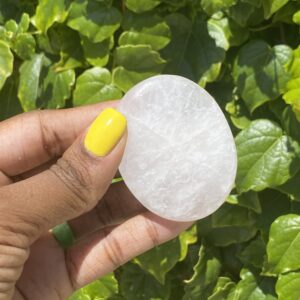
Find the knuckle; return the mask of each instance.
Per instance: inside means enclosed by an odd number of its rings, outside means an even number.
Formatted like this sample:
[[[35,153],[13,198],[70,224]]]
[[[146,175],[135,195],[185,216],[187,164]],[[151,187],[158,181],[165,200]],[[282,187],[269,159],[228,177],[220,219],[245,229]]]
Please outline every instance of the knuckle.
[[[10,288],[11,289],[4,288],[2,292],[2,290],[0,290],[0,300],[6,300],[11,298],[12,294],[12,289]]]
[[[90,207],[97,197],[94,187],[93,180],[88,167],[85,163],[78,159],[74,158],[77,155],[72,155],[72,159],[68,159],[64,157],[60,158],[52,167],[51,165],[50,171],[61,181],[71,194],[74,201],[75,208],[78,209],[78,205],[84,209]]]
[[[29,248],[23,248],[9,243],[5,238],[1,238],[0,245],[0,300],[2,295],[6,295],[13,289],[16,282],[20,276],[23,268],[23,266],[29,255]]]
[[[146,216],[144,219],[144,226],[146,234],[150,241],[152,247],[158,246],[159,244],[159,233],[157,229],[157,228],[154,223],[150,221]]]
[[[32,113],[34,113],[35,114],[40,131],[40,136],[41,144],[44,150],[50,158],[55,158],[59,156],[63,152],[62,145],[63,144],[61,139],[59,135],[55,129],[50,123],[46,121],[48,118],[46,114],[50,112],[48,111],[44,110],[38,110]]]
[[[17,204],[20,197],[25,197],[22,195],[12,186],[8,186],[0,189],[0,202],[3,198],[3,206],[0,212],[0,245],[3,243],[13,245],[20,248],[25,248],[30,246],[45,230],[43,224],[43,220],[47,219],[47,216],[40,215],[37,211],[31,210],[29,215],[27,210],[22,209],[21,210]],[[27,186],[27,190],[30,194],[34,192],[31,186]],[[11,202],[10,199],[15,199],[15,201]]]
[[[115,269],[116,269],[126,262],[126,260],[120,243],[117,238],[114,237],[114,234],[111,234],[111,230],[107,229],[103,229],[104,238],[103,239],[103,247],[105,255],[107,259],[111,264],[114,270]]]
[[[34,221],[29,219],[29,218],[17,213],[9,211],[7,215],[0,213],[0,245],[8,245],[15,248],[24,249],[28,248],[33,240],[40,230],[40,226]]]

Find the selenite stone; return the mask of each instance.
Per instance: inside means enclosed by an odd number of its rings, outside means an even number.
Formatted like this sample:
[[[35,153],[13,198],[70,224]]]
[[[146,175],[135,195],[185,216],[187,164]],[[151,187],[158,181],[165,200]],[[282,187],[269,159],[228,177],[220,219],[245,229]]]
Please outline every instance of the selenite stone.
[[[181,221],[192,221],[208,216],[220,207],[232,189],[236,175],[237,159],[235,144],[230,128],[220,108],[213,98],[202,88],[193,82],[183,77],[171,75],[160,75],[148,79],[138,84],[126,93],[119,106],[119,110],[126,116],[128,123],[128,139],[124,155],[120,167],[120,172],[128,188],[145,207],[154,213],[166,219]]]

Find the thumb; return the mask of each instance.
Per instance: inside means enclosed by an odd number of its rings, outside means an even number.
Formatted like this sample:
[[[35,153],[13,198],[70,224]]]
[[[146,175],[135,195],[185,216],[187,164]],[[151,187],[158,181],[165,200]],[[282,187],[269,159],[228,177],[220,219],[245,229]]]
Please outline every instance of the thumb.
[[[50,169],[23,181],[4,187],[0,189],[0,211],[6,211],[8,216],[0,221],[0,230],[3,223],[5,228],[13,228],[14,232],[23,234],[29,238],[29,243],[33,242],[41,233],[65,221],[78,216],[92,209],[107,190],[118,169],[126,143],[126,119],[122,114],[112,108],[108,108],[101,113],[83,135],[79,137],[57,162]]]

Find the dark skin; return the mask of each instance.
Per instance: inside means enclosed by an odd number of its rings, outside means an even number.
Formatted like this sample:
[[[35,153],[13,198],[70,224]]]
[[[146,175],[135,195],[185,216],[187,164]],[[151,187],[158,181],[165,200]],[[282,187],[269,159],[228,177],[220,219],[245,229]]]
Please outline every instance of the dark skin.
[[[103,108],[116,106],[117,102],[100,104],[59,111],[37,111],[20,115],[0,123],[0,300],[6,299],[23,300],[57,300],[65,299],[77,289],[110,272],[134,257],[157,245],[173,238],[192,224],[165,220],[148,211],[136,200],[123,183],[111,184],[112,178],[116,175],[126,143],[127,133],[123,136],[115,148],[105,157],[96,157],[84,149],[82,142],[88,126]],[[69,219],[69,223],[76,237],[76,244],[65,251],[58,245],[49,229]]]

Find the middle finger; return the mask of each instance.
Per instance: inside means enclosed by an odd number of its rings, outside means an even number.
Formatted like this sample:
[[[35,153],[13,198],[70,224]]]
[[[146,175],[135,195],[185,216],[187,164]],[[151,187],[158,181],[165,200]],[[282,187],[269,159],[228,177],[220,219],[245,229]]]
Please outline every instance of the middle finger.
[[[85,214],[73,219],[68,222],[74,234],[76,239],[80,239],[85,236],[101,229],[112,226],[117,225],[138,214],[147,211],[147,210],[133,195],[126,186],[124,182],[120,182],[111,185],[107,192],[94,209]]]

